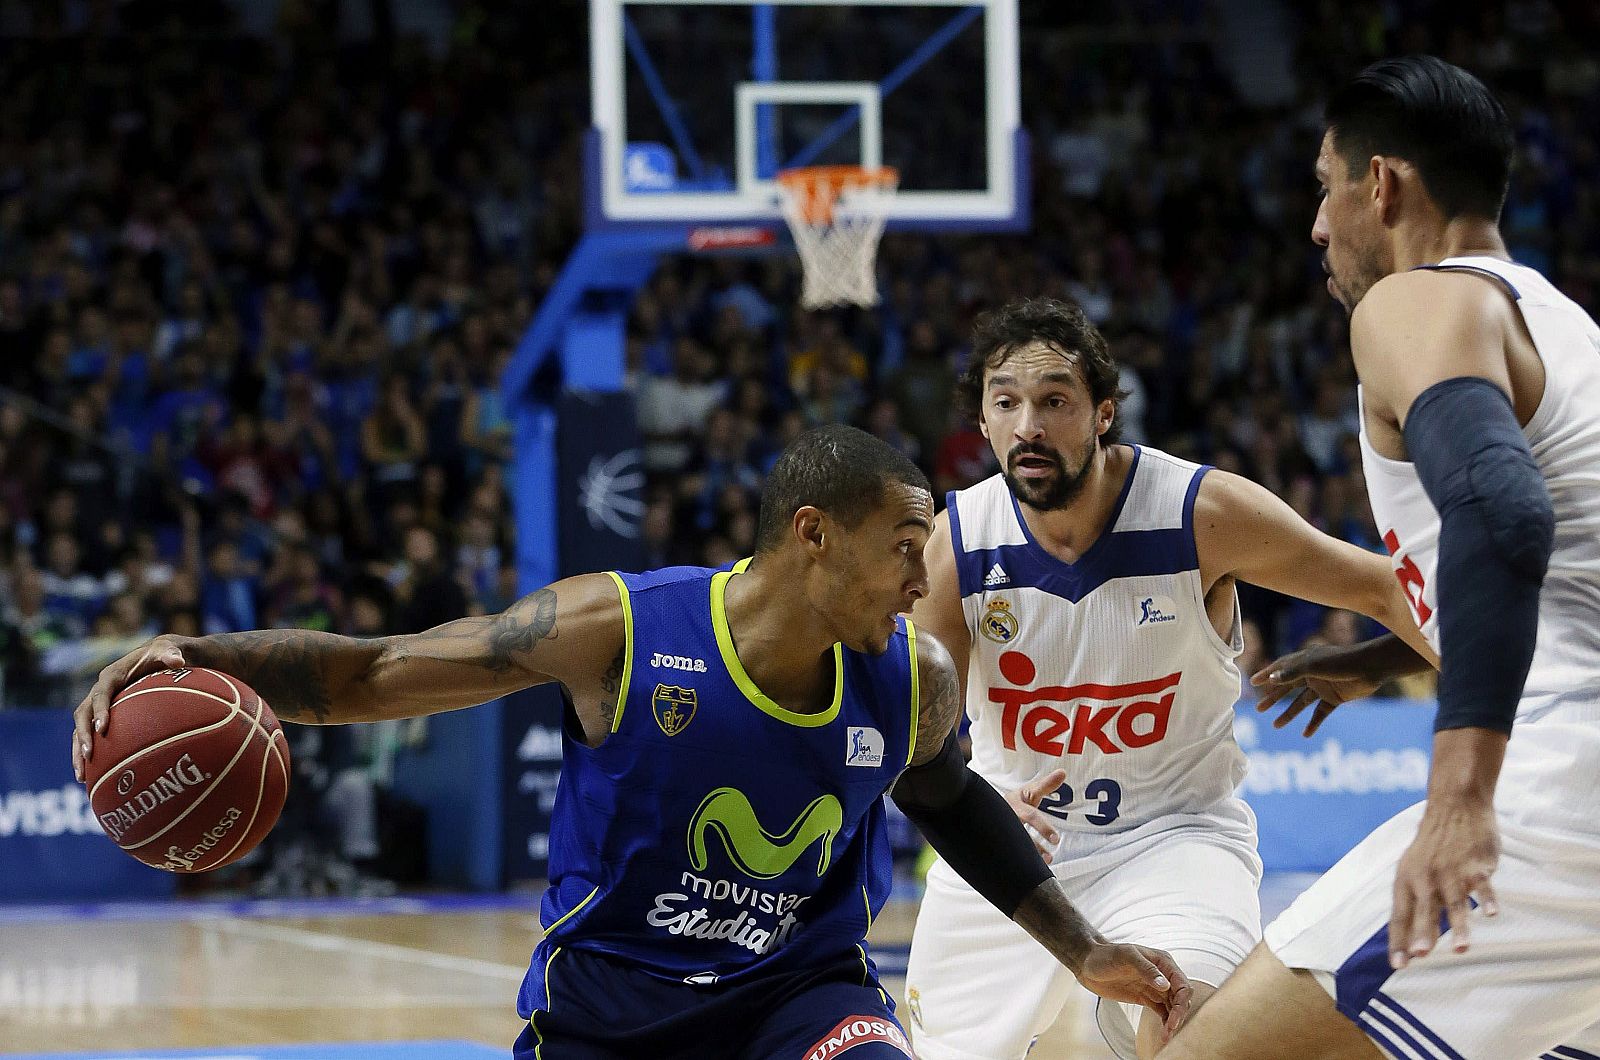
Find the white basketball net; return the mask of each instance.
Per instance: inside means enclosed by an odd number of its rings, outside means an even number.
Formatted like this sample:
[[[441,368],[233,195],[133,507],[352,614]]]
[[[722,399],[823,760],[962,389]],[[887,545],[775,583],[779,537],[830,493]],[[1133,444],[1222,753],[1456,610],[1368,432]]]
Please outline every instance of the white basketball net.
[[[804,272],[802,303],[809,310],[845,304],[872,306],[879,301],[875,270],[876,252],[897,187],[898,171],[888,167],[824,166],[789,170],[777,174],[781,207],[799,252]]]

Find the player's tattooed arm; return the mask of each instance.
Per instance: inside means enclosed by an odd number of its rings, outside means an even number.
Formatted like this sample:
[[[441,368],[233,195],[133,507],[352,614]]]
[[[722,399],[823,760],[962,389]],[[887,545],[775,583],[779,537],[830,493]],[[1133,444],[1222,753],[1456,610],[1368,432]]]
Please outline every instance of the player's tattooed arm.
[[[963,693],[973,636],[962,607],[955,555],[949,524],[949,512],[937,515],[933,532],[924,551],[928,570],[929,586],[928,594],[916,602],[911,615],[919,632],[931,632],[948,652],[953,663],[959,694]]]
[[[268,630],[190,638],[163,636],[105,668],[78,711],[74,754],[85,752],[94,732],[103,732],[112,699],[129,683],[156,670],[177,666],[204,666],[230,673],[254,688],[281,718],[308,723],[344,723],[416,716],[471,706],[534,684],[560,680],[574,691],[585,730],[592,734],[608,732],[621,678],[607,673],[623,642],[623,615],[616,585],[607,575],[584,575],[531,593],[499,615],[463,618],[417,634],[363,640],[308,630]]]
[[[620,698],[623,692],[622,680],[626,669],[626,646],[618,649],[616,656],[608,666],[601,680],[601,694],[598,705],[601,716],[608,731],[615,723],[616,715],[620,707]]]
[[[963,709],[960,687],[953,660],[940,639],[918,628],[918,667],[919,697],[916,738],[911,757],[911,765],[919,765],[930,761],[939,754],[949,734],[958,728]]]
[[[529,594],[498,615],[462,618],[417,634],[364,640],[311,631],[274,630],[224,634],[181,642],[185,662],[231,673],[255,688],[281,718],[308,723],[331,723],[425,714],[472,705],[529,685],[550,680],[551,656],[558,633],[559,592],[549,586]]]

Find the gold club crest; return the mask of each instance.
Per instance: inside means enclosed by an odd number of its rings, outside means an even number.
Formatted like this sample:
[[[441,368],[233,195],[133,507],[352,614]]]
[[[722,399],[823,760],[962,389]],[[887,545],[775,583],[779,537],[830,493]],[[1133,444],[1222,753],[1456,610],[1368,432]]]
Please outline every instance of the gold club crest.
[[[996,599],[988,605],[980,625],[981,634],[995,643],[1006,644],[1012,641],[1018,633],[1018,621],[1012,613],[1008,602],[1003,599]]]
[[[658,683],[654,689],[652,699],[653,715],[659,727],[669,737],[676,735],[689,725],[697,711],[697,694],[695,689]]]

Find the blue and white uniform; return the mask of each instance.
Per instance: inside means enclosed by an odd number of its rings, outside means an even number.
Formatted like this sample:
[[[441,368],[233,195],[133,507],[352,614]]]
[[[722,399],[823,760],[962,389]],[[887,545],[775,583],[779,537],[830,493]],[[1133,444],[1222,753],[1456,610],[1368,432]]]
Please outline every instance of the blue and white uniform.
[[[971,724],[972,768],[1001,791],[1012,791],[1053,767],[1067,770],[1067,782],[1041,805],[1061,834],[1051,865],[1077,909],[1108,938],[1166,949],[1191,979],[1219,986],[1260,938],[1255,816],[1236,795],[1247,761],[1233,738],[1233,708],[1242,686],[1235,661],[1242,647],[1236,604],[1229,637],[1220,637],[1208,614],[1193,527],[1194,502],[1207,469],[1147,447],[1133,447],[1131,468],[1103,533],[1075,563],[1062,562],[1036,543],[1002,475],[951,495],[948,510],[963,610],[971,637],[966,702]],[[941,861],[931,871],[913,942],[906,992],[918,1054],[924,1060],[1017,1059],[1056,1020],[1077,988],[1071,974],[1016,925],[1003,918]],[[1101,1031],[1118,1055],[1132,1058],[1139,1007],[1102,1003],[1098,1010]]]
[[[1433,268],[1480,272],[1501,284],[1514,299],[1545,370],[1545,393],[1523,432],[1548,489],[1556,517],[1555,544],[1541,594],[1536,648],[1517,713],[1495,799],[1503,851],[1493,883],[1500,905],[1499,917],[1474,921],[1469,952],[1454,954],[1448,931],[1430,956],[1393,973],[1388,964],[1387,930],[1397,863],[1415,836],[1424,804],[1414,806],[1382,825],[1306,892],[1267,929],[1266,942],[1286,965],[1313,971],[1341,1009],[1391,1057],[1414,1060],[1600,1060],[1600,687],[1600,331],[1591,317],[1531,268],[1489,257],[1448,258]],[[1440,646],[1435,576],[1440,522],[1412,464],[1386,458],[1373,449],[1363,430],[1362,453],[1372,508],[1419,627],[1437,651]]]

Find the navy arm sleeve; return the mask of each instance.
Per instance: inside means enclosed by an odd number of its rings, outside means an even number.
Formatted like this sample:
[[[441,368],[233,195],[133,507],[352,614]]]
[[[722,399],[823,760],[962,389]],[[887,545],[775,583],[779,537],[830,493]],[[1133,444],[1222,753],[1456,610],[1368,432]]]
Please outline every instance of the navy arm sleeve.
[[[1431,385],[1413,403],[1404,428],[1405,444],[1421,481],[1441,520],[1436,579],[1441,659],[1439,703],[1434,731],[1472,726],[1509,733],[1536,644],[1540,589],[1554,543],[1554,514],[1548,491],[1506,394],[1486,379],[1460,376]]]
[[[896,803],[953,869],[999,910],[1010,917],[1039,884],[1053,877],[1012,809],[987,781],[972,772],[963,759],[953,731],[938,755],[929,762],[906,769],[891,793]]]

